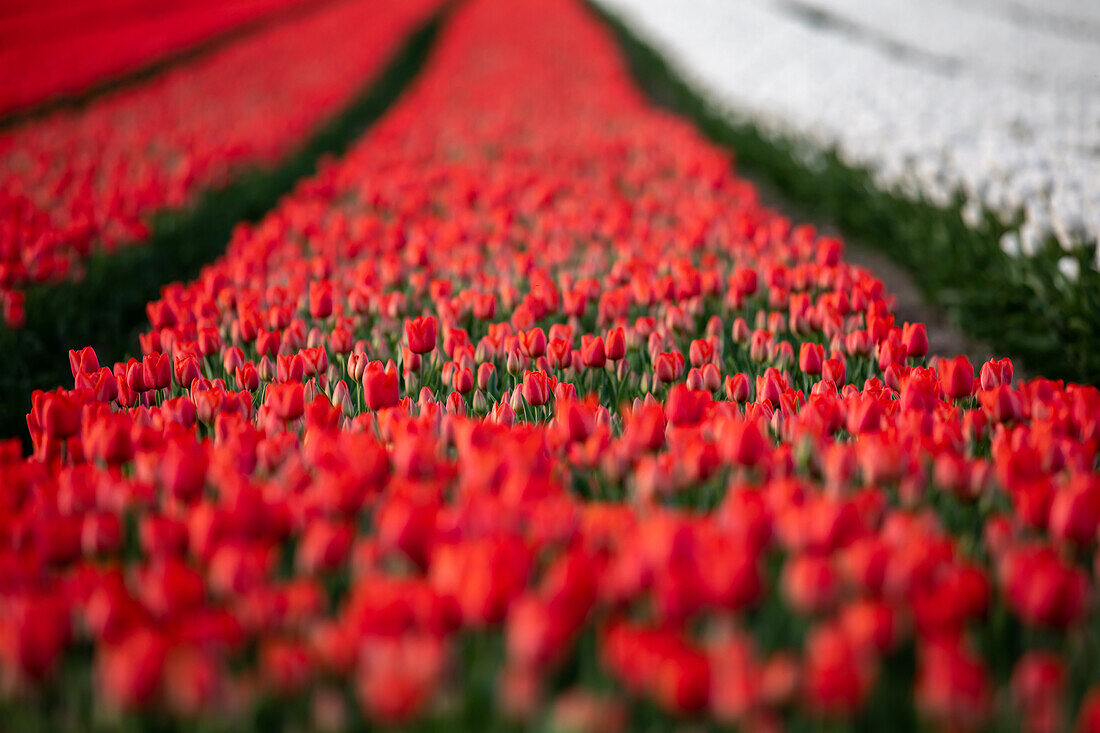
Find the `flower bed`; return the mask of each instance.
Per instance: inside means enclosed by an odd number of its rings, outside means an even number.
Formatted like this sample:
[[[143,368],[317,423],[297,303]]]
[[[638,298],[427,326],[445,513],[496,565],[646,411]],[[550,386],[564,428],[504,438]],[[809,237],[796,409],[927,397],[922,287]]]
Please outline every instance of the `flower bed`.
[[[280,25],[135,88],[104,97],[82,111],[57,113],[45,119],[32,121],[0,135],[0,293],[7,325],[19,327],[24,316],[22,288],[31,283],[49,283],[82,276],[82,261],[92,253],[140,243],[147,238],[151,216],[162,209],[185,207],[202,190],[223,185],[248,166],[271,166],[304,141],[316,126],[342,107],[389,57],[399,42],[440,3],[436,0],[395,3],[358,0],[332,6],[298,23]],[[363,34],[347,33],[349,27],[365,29]]]
[[[1003,252],[1002,243],[1021,234],[1020,222],[1006,210],[1007,222],[962,196],[932,195],[916,187],[902,189],[883,178],[871,162],[793,125],[774,124],[779,115],[750,115],[733,100],[723,101],[708,91],[695,64],[684,64],[676,52],[666,56],[667,44],[655,42],[662,52],[641,37],[660,39],[673,29],[691,26],[698,20],[690,15],[656,33],[653,23],[639,23],[629,11],[636,0],[613,0],[593,6],[620,40],[637,79],[655,101],[693,120],[713,141],[734,151],[743,169],[774,187],[782,195],[822,221],[831,223],[864,246],[878,248],[909,270],[929,301],[945,309],[957,327],[1002,351],[1022,358],[1024,367],[1049,376],[1093,384],[1100,384],[1100,355],[1090,345],[1100,338],[1100,271],[1091,265],[1094,253],[1087,247],[1068,246],[1068,251],[1032,230],[1028,237],[1034,245],[1025,258]],[[802,56],[794,60],[793,79],[806,79],[833,65],[821,64],[812,72],[802,69]],[[786,81],[753,85],[752,93],[772,94],[785,88]],[[726,44],[727,52],[751,56],[745,47],[733,42]],[[819,92],[823,85],[809,84],[812,90],[799,87],[799,93]],[[731,73],[729,84],[738,84],[745,75]],[[744,4],[725,8],[722,12],[742,12]],[[614,7],[622,15],[606,13],[604,7]],[[943,106],[932,103],[920,107],[939,110]],[[834,101],[838,107],[846,97],[839,93]],[[777,71],[769,66],[764,78]],[[830,127],[813,127],[820,134]],[[1065,238],[1067,246],[1078,240]]]
[[[184,210],[159,212],[152,217],[150,238],[141,246],[126,247],[110,254],[95,251],[84,263],[85,273],[82,279],[26,288],[26,325],[20,329],[0,328],[0,352],[20,355],[5,362],[0,370],[0,392],[9,396],[0,402],[0,438],[23,436],[25,448],[31,447],[25,419],[33,389],[48,389],[70,378],[68,363],[56,358],[75,344],[92,345],[102,359],[118,359],[137,348],[137,332],[147,323],[146,306],[167,283],[196,277],[204,265],[223,253],[236,225],[261,219],[302,177],[310,175],[327,156],[339,156],[393,103],[421,67],[448,6],[444,3],[423,22],[412,28],[382,68],[355,94],[349,103],[317,128],[301,146],[272,168],[249,168],[234,176],[229,186],[206,191]]]
[[[703,86],[716,103],[772,132],[807,139],[820,149],[836,149],[844,163],[873,171],[876,185],[949,207],[960,193],[968,202],[965,210],[971,222],[981,224],[983,207],[1019,229],[1003,239],[1004,250],[1013,256],[1033,257],[1050,241],[1069,258],[1063,266],[1072,281],[1079,266],[1074,250],[1086,246],[1085,267],[1100,268],[1100,131],[1092,122],[1100,112],[1091,60],[1099,49],[1100,14],[1093,5],[1078,5],[1054,23],[1052,8],[1036,1],[1030,14],[999,3],[960,4],[935,0],[917,7],[900,0],[795,0],[783,3],[698,0],[689,14],[659,0],[607,0],[606,4],[673,58],[678,68]]]
[[[78,94],[113,77],[156,62],[195,45],[253,25],[297,5],[304,5],[303,0],[233,0],[215,3],[187,1],[149,3],[138,0],[114,0],[110,2],[88,3],[63,1],[43,2],[0,10],[0,117],[67,95]]]
[[[349,153],[306,180],[263,221],[239,228],[225,256],[149,305],[141,358],[103,366],[91,349],[69,353],[73,386],[36,394],[28,422],[36,454],[25,460],[11,444],[1,464],[0,665],[8,701],[5,720],[26,726],[78,721],[162,725],[166,717],[236,730],[423,722],[476,731],[524,724],[578,730],[667,729],[678,718],[755,727],[838,725],[1053,728],[1100,723],[1095,570],[1100,484],[1096,478],[1100,391],[1039,379],[1017,384],[1011,363],[930,357],[922,324],[895,324],[881,281],[844,261],[842,244],[763,207],[723,154],[683,122],[651,108],[631,82],[610,38],[575,0],[473,0],[458,7],[417,86]]]

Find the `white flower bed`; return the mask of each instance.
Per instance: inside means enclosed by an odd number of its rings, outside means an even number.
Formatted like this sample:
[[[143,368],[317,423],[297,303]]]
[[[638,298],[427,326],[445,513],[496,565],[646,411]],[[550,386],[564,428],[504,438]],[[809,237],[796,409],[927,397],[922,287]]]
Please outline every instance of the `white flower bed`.
[[[820,147],[835,148],[846,162],[871,168],[880,184],[946,204],[960,190],[970,202],[965,212],[975,218],[981,204],[1009,220],[1020,212],[1025,219],[1018,235],[1007,235],[1001,246],[1012,254],[1031,254],[1051,235],[1067,250],[1100,240],[1100,3],[1069,0],[659,0],[599,0],[666,56],[682,74],[729,112]],[[1100,269],[1100,250],[1093,261]]]

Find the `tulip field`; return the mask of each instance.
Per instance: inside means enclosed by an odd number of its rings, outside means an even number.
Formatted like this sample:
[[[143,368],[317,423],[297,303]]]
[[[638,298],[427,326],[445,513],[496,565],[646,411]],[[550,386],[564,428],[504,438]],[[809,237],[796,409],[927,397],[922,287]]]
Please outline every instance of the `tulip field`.
[[[272,16],[304,4],[303,0],[224,0],[218,3],[204,3],[197,0],[176,0],[149,5],[136,0],[108,0],[97,5],[56,0],[39,0],[34,3],[10,2],[0,13],[0,115],[19,115],[35,105],[43,107],[115,82],[117,76],[144,71],[174,55],[193,51],[196,46],[210,43],[250,25],[258,25],[270,20]]]
[[[139,243],[148,236],[147,216],[160,208],[183,206],[198,190],[217,185],[244,166],[268,163],[287,153],[323,116],[348,98],[363,76],[379,66],[401,37],[438,0],[412,0],[403,3],[365,2],[338,4],[294,25],[280,25],[228,47],[198,63],[158,77],[155,82],[120,93],[76,113],[60,112],[0,134],[0,204],[5,215],[0,290],[7,326],[20,327],[25,317],[21,289],[30,283],[47,283],[78,277],[83,262],[91,253]],[[364,35],[347,34],[348,26],[367,26]]]
[[[764,202],[730,150],[648,97],[607,19],[581,0],[341,0],[259,29],[143,82],[0,129],[0,270],[8,343],[47,343],[27,306],[79,292],[85,277],[147,252],[175,263],[151,217],[189,208],[200,218],[245,175],[272,176],[367,86],[383,78],[426,23],[437,29],[421,65],[374,123],[309,158],[310,168],[256,216],[242,216],[194,270],[145,268],[146,284],[108,279],[108,289],[154,288],[139,322],[103,336],[85,307],[91,343],[72,342],[52,357],[64,380],[3,396],[27,417],[21,432],[0,443],[0,729],[98,731],[615,731],[806,730],[1100,731],[1100,389],[1019,371],[1009,355],[982,363],[929,349],[928,327],[896,318],[894,296],[876,273],[847,261],[845,242]],[[251,13],[301,2],[234,3]]]
[[[804,213],[839,224],[851,242],[880,250],[909,269],[926,298],[946,311],[955,325],[1046,376],[1096,384],[1100,377],[1100,287],[1100,97],[1093,60],[1100,54],[1100,4],[1070,0],[923,0],[687,0],[688,7],[664,0],[602,0],[598,7],[627,52],[635,75],[655,100],[694,121],[712,140],[735,150],[741,169],[780,191]]]

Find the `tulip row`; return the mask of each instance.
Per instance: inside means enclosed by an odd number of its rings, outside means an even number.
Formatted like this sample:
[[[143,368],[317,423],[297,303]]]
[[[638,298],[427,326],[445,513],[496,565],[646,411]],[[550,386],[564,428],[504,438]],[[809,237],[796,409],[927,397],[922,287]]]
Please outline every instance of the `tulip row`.
[[[0,328],[0,351],[21,355],[6,362],[0,372],[0,391],[15,398],[0,401],[0,438],[23,436],[25,449],[30,446],[25,419],[33,389],[48,389],[69,379],[68,363],[56,358],[74,344],[92,344],[101,356],[117,358],[133,350],[136,331],[146,322],[146,303],[158,296],[164,283],[194,278],[205,264],[223,253],[235,227],[242,221],[257,221],[328,157],[340,155],[395,102],[423,65],[448,8],[442,4],[423,22],[416,25],[364,87],[336,114],[312,131],[298,147],[272,168],[246,170],[225,187],[205,192],[186,210],[164,211],[153,217],[149,239],[142,245],[94,255],[85,260],[83,279],[29,288],[25,291],[26,325],[21,329]]]
[[[109,78],[154,63],[171,54],[257,22],[300,4],[303,0],[235,0],[215,4],[190,1],[149,5],[138,0],[119,0],[109,3],[38,2],[33,6],[0,9],[0,117],[63,95],[73,95]]]
[[[0,134],[0,301],[7,326],[20,327],[25,317],[23,288],[32,283],[49,283],[81,277],[83,263],[90,255],[145,241],[151,217],[162,209],[186,207],[204,189],[221,186],[247,167],[273,165],[302,142],[318,124],[340,109],[385,61],[411,29],[441,3],[437,0],[395,3],[357,0],[324,8],[300,22],[275,26],[133,89],[117,92],[75,112],[63,111]],[[365,28],[366,36],[347,33],[348,27]]]
[[[978,135],[985,143],[969,150],[957,136],[938,142],[912,109],[943,110],[944,105],[893,94],[892,89],[916,89],[911,83],[884,81],[859,69],[877,69],[882,63],[821,63],[800,68],[814,53],[791,60],[792,67],[755,61],[768,58],[751,50],[787,47],[791,44],[770,45],[766,27],[792,9],[757,3],[701,2],[698,13],[678,14],[673,6],[647,0],[608,0],[591,4],[622,15],[599,11],[629,56],[637,80],[662,104],[694,120],[715,142],[736,151],[739,164],[818,219],[832,223],[862,245],[878,249],[906,268],[927,298],[947,311],[958,327],[997,350],[1021,357],[1024,368],[1053,377],[1100,384],[1100,354],[1090,346],[1100,338],[1100,269],[1096,261],[1095,235],[1079,232],[1056,242],[1049,234],[1050,215],[1032,209],[1023,226],[1014,212],[1019,201],[995,214],[973,201],[964,204],[934,171],[940,164],[977,179],[971,183],[989,192],[1001,188],[1002,178],[982,166],[1033,162],[1037,156],[1006,154],[1007,146]],[[1063,193],[1098,177],[1081,174],[1093,163],[1072,144],[1064,152],[1074,158],[1072,170],[1058,164],[1017,176],[1025,195],[1041,199],[1049,193],[1069,210],[1081,205]],[[874,135],[852,117],[851,95],[835,93],[834,84],[861,88],[894,110],[878,120],[906,125],[905,140],[892,133]],[[925,185],[899,187],[896,176],[880,177],[881,168],[851,150],[876,139],[895,172],[932,174],[926,183],[940,191],[931,197]],[[846,68],[846,73],[798,86],[795,92],[818,98],[796,110],[782,94],[790,85],[784,81],[760,82],[777,73],[816,79],[823,69]],[[910,147],[931,141],[934,145],[954,145],[950,152],[913,162]],[[1072,107],[1052,91],[1042,108],[1057,115]],[[811,27],[799,47],[827,43],[829,35]],[[739,87],[740,93],[715,97],[708,93],[727,85]],[[954,93],[947,96],[972,104],[984,95]],[[955,108],[942,119],[954,125],[966,116]],[[866,106],[872,117],[883,111],[875,101]],[[745,63],[764,76],[736,68]],[[984,162],[971,160],[975,152],[987,156]],[[1017,257],[1023,240],[1028,256]],[[967,195],[982,196],[968,185]],[[775,126],[779,120],[799,124]],[[1063,211],[1071,220],[1081,215]],[[1055,135],[1066,141],[1075,135]]]
[[[103,366],[91,348],[69,352],[73,386],[35,394],[27,420],[35,455],[23,459],[13,444],[0,457],[0,672],[12,722],[192,720],[233,729],[290,724],[328,730],[419,721],[480,730],[510,725],[596,731],[670,727],[677,718],[756,729],[851,725],[1100,730],[1100,628],[1097,615],[1100,390],[1038,378],[1019,383],[1008,359],[983,364],[931,355],[924,325],[894,322],[891,297],[874,274],[845,262],[843,244],[764,207],[723,155],[683,122],[650,107],[632,83],[611,39],[576,0],[469,0],[453,12],[427,69],[403,100],[346,156],[323,167],[258,224],[240,226],[225,256],[149,304],[141,357]]]

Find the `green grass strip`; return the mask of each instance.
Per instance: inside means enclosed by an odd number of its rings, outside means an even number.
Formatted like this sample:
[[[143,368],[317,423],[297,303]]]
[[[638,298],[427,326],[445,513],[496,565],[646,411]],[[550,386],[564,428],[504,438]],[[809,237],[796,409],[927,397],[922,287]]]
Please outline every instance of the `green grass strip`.
[[[1035,257],[1010,258],[998,247],[1001,236],[1019,225],[1006,225],[987,212],[979,228],[968,227],[962,219],[962,196],[946,208],[879,188],[868,171],[843,162],[835,151],[814,150],[792,138],[767,133],[750,122],[731,118],[711,105],[674,70],[661,54],[632,32],[623,21],[590,1],[590,8],[614,34],[636,80],[654,103],[689,119],[714,142],[735,152],[738,170],[767,183],[819,221],[831,223],[849,239],[880,250],[909,271],[927,299],[943,308],[956,327],[987,343],[998,353],[1016,358],[1032,374],[1100,385],[1100,275],[1091,264],[1088,246],[1073,254],[1080,262],[1080,280],[1068,282],[1057,268],[1058,259],[1066,254],[1052,238]]]
[[[313,172],[320,157],[342,154],[398,97],[419,71],[449,8],[449,3],[410,34],[381,72],[342,111],[318,129],[304,145],[274,169],[249,168],[223,188],[205,193],[197,203],[185,210],[160,213],[153,219],[150,238],[144,244],[93,256],[86,262],[87,274],[81,281],[31,287],[26,294],[27,325],[21,330],[0,329],[0,436],[22,436],[27,443],[25,417],[33,389],[48,389],[73,383],[67,356],[68,349],[92,344],[104,366],[137,352],[137,334],[146,322],[145,304],[158,297],[163,284],[195,278],[203,267],[223,252],[236,225],[243,221],[257,221],[302,179]]]

